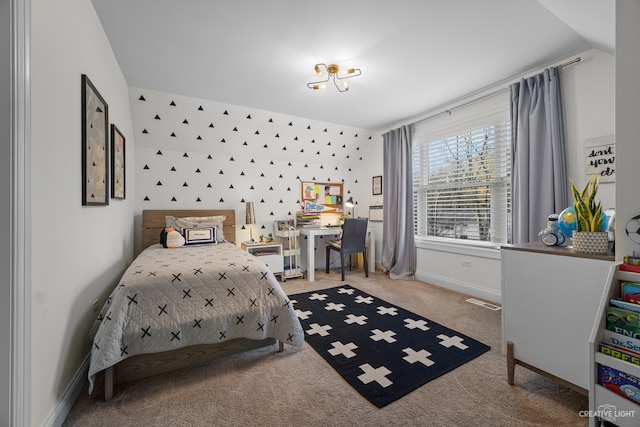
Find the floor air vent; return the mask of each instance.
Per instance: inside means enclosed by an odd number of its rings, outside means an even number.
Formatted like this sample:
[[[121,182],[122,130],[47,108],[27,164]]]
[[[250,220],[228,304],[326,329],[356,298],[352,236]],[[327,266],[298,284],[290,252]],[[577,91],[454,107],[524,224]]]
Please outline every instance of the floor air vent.
[[[487,302],[478,300],[474,298],[470,298],[466,300],[466,301],[473,304],[495,311],[501,310],[501,307]]]

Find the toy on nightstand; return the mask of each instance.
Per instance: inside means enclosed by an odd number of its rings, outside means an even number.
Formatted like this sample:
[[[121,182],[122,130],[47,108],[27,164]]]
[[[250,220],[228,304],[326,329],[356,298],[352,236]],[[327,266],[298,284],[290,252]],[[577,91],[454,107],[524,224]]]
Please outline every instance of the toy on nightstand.
[[[539,233],[540,238],[543,243],[548,246],[559,246],[563,245],[566,239],[564,234],[560,231],[558,223],[558,214],[550,214],[548,218],[547,228],[543,230]]]

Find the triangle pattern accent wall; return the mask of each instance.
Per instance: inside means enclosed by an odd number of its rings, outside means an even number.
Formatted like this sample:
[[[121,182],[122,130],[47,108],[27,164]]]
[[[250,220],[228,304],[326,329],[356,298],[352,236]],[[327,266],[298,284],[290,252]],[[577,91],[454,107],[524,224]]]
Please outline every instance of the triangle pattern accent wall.
[[[245,202],[254,201],[257,223],[254,228],[258,235],[272,233],[275,220],[293,219],[300,203],[300,181],[343,182],[346,198],[358,188],[359,171],[367,170],[367,156],[374,140],[382,137],[378,132],[195,98],[187,97],[142,88],[129,88],[134,131],[136,174],[135,184],[136,212],[148,209],[236,209],[237,240],[246,240],[249,234],[240,227],[244,222]]]

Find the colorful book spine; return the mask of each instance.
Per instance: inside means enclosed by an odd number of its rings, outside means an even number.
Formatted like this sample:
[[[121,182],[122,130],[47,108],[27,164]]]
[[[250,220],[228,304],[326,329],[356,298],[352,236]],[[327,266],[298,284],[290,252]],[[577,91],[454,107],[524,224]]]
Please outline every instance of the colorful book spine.
[[[606,328],[603,332],[603,344],[609,344],[620,347],[625,350],[640,353],[640,339],[635,339],[635,338],[623,335],[614,331],[608,330]]]
[[[640,313],[637,312],[616,307],[609,306],[607,310],[607,329],[613,331],[620,333],[620,334],[640,339]]]
[[[637,404],[640,404],[640,378],[627,374],[627,373],[604,365],[598,364],[598,383],[613,392]]]
[[[616,299],[611,299],[610,302],[610,306],[619,308],[636,312],[640,312],[640,304]]]
[[[612,345],[601,343],[599,346],[599,352],[618,359],[640,366],[640,353],[634,353],[618,347]]]

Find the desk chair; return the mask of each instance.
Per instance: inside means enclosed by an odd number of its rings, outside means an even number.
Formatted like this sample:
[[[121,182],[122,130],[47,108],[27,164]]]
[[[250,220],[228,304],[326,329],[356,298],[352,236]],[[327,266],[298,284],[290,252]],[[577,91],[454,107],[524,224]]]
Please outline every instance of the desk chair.
[[[344,259],[345,255],[352,254],[362,253],[364,262],[365,276],[368,277],[368,267],[366,247],[366,235],[368,222],[368,218],[347,218],[344,222],[341,240],[327,241],[326,252],[326,273],[329,274],[330,255],[330,251],[333,250],[340,253],[340,257],[342,280],[345,281]]]

